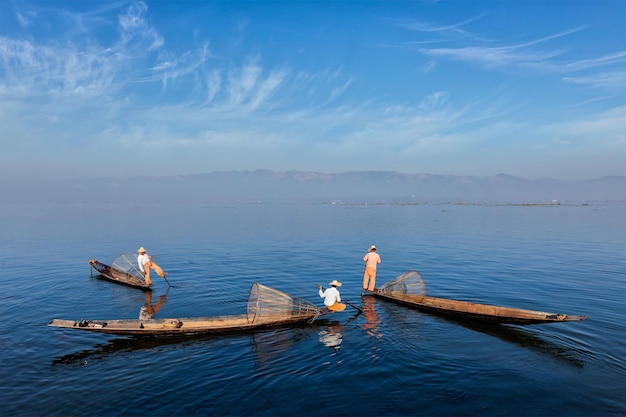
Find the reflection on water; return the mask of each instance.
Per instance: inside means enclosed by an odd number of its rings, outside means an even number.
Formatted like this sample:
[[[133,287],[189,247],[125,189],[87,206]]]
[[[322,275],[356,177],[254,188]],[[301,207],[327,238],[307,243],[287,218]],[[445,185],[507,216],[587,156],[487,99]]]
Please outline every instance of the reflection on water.
[[[320,330],[318,334],[320,342],[324,344],[325,346],[333,349],[336,351],[340,350],[340,344],[341,346],[343,336],[342,335],[343,326],[337,323],[333,323],[326,326],[324,329]]]
[[[156,349],[162,346],[181,343],[188,339],[175,338],[177,337],[167,338],[146,337],[138,338],[130,337],[128,338],[116,338],[104,343],[96,344],[93,348],[82,350],[77,352],[54,358],[52,364],[52,368],[63,366],[76,367],[88,365],[90,362],[103,359],[110,356],[122,353]]]
[[[373,337],[379,338],[382,337],[382,333],[379,333],[380,329],[380,320],[377,315],[375,308],[375,302],[373,297],[365,296],[363,298],[362,296],[364,317],[367,322],[363,325],[363,329],[366,330],[367,334]]]
[[[140,320],[154,319],[155,315],[161,308],[165,303],[167,299],[166,294],[159,296],[157,302],[153,304],[152,301],[152,291],[148,289],[145,293],[145,304],[141,307],[139,315]]]
[[[471,330],[487,334],[503,341],[541,353],[546,354],[554,358],[573,366],[580,368],[584,367],[584,361],[579,356],[582,350],[578,349],[574,350],[563,345],[544,339],[533,333],[528,328],[520,326],[511,326],[470,321],[465,321],[451,320]],[[451,322],[450,317],[444,319]]]
[[[271,331],[256,332],[252,334],[251,341],[256,360],[257,366],[262,370],[269,368],[274,360],[278,360],[297,343],[310,337],[314,330],[309,327],[303,327],[295,326],[288,328],[282,328]]]

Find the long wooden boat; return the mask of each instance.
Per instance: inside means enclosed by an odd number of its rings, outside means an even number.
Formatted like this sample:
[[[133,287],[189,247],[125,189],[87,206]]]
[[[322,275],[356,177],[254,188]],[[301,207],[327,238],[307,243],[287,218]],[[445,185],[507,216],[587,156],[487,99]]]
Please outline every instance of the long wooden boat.
[[[326,313],[310,302],[254,282],[251,287],[248,299],[246,314],[223,316],[171,318],[159,319],[146,319],[80,320],[53,319],[48,326],[120,335],[177,336],[234,332],[313,321],[319,316]]]
[[[94,259],[88,260],[88,263],[94,271],[98,273],[101,278],[117,283],[149,291],[150,287],[145,281],[143,274],[139,269],[136,261],[137,255],[131,252],[120,255],[112,261],[112,265],[108,265]]]
[[[369,293],[374,296],[382,299],[391,301],[430,313],[464,319],[483,321],[501,324],[512,324],[523,325],[549,323],[569,322],[586,320],[588,316],[571,315],[491,305],[426,296],[424,280],[418,271],[409,271]]]

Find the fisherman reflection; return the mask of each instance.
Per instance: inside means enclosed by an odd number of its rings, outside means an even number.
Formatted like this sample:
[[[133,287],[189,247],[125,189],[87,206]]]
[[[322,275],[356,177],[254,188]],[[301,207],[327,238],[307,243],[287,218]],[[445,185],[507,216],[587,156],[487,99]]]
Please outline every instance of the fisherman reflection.
[[[370,336],[378,338],[382,337],[382,335],[379,331],[380,320],[378,319],[377,314],[375,309],[375,305],[374,298],[369,296],[362,297],[364,317],[366,319],[366,323],[362,326]]]
[[[164,294],[160,296],[157,302],[153,306],[152,301],[152,291],[145,291],[146,303],[140,308],[139,318],[140,320],[153,319],[155,315],[161,307],[165,304],[166,300],[166,295]]]
[[[342,335],[340,331],[342,328],[342,326],[338,324],[330,324],[323,330],[319,331],[319,340],[326,346],[335,350],[336,351],[340,351],[340,346],[342,342]]]

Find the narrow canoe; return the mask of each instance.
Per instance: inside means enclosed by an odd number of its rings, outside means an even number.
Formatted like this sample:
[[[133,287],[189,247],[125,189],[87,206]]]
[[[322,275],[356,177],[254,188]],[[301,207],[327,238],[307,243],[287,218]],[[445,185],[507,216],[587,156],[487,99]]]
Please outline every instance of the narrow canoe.
[[[522,325],[579,321],[586,320],[588,316],[571,315],[491,305],[433,297],[425,295],[425,286],[420,273],[416,271],[409,271],[377,289],[368,293],[378,298],[391,301],[430,313],[463,319],[483,321],[501,324],[513,324]]]
[[[143,275],[136,265],[136,255],[133,253],[127,253],[119,256],[113,261],[112,266],[103,263],[97,260],[93,259],[88,260],[88,263],[94,271],[100,274],[100,277],[109,281],[145,290],[150,289],[150,286],[146,283]]]
[[[300,298],[292,297],[287,294],[254,282],[249,295],[246,314],[223,316],[155,319],[72,320],[62,319],[53,319],[48,326],[77,330],[82,330],[103,333],[121,335],[172,336],[176,336],[236,332],[306,322],[311,322],[325,313],[313,304]]]
[[[120,335],[182,336],[204,334],[237,332],[304,322],[316,318],[315,313],[308,316],[290,315],[281,315],[267,316],[251,322],[247,314],[239,315],[158,319],[138,320],[71,320],[55,319],[50,322],[49,326]]]

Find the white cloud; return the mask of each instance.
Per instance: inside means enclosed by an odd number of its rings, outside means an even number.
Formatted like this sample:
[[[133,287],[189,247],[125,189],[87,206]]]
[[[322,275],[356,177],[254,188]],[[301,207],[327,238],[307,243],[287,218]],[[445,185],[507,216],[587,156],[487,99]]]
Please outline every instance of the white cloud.
[[[614,71],[610,72],[604,72],[585,76],[569,77],[565,77],[564,80],[571,83],[591,86],[608,90],[620,90],[626,88],[626,71]]]
[[[16,12],[16,18],[21,27],[26,28],[30,25],[30,21],[28,17],[24,14],[19,12]]]
[[[132,2],[128,7],[125,13],[118,16],[121,37],[123,43],[127,44],[133,41],[147,41],[149,51],[155,50],[163,46],[164,40],[160,34],[146,22],[145,17],[148,10],[147,4],[143,2]]]

